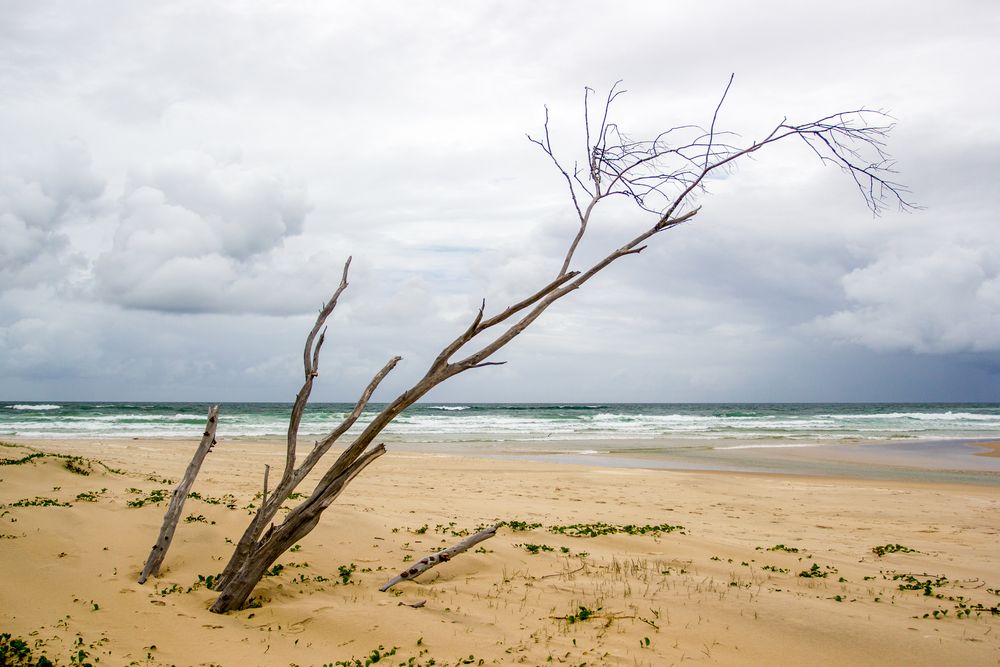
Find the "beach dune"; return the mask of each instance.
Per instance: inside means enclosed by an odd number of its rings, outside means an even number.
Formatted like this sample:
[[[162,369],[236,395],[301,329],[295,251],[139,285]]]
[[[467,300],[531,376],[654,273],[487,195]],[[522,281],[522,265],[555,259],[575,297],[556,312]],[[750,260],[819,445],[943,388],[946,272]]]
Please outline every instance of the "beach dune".
[[[274,441],[223,441],[206,460],[160,576],[142,585],[135,583],[159,527],[172,484],[178,480],[196,443],[176,440],[23,441],[0,448],[0,488],[0,630],[26,641],[33,652],[64,664],[80,650],[102,664],[281,665],[365,664],[374,654],[387,664],[668,665],[674,664],[877,665],[1000,665],[1000,491],[997,487],[755,474],[607,468],[389,451],[353,483],[316,529],[262,581],[254,597],[260,606],[225,615],[211,614],[208,578],[221,570],[252,509],[265,464],[280,465],[284,449]],[[461,540],[470,530],[505,521],[496,538],[382,594],[378,587],[413,561]]]

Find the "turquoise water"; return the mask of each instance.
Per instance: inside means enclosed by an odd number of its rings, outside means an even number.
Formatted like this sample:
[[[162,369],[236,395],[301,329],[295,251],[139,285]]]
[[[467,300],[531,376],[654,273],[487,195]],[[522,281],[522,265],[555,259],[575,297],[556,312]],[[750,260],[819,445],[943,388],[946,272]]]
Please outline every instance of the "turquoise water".
[[[794,446],[798,443],[881,440],[1000,438],[1000,404],[475,404],[422,403],[411,407],[385,431],[387,441],[444,442],[451,440],[480,443],[582,441],[629,441],[631,447],[644,440],[724,440],[732,447]],[[203,428],[208,403],[43,403],[0,401],[0,437],[70,438],[197,437]],[[284,436],[291,405],[278,403],[222,403],[218,432],[221,437],[257,437]],[[317,404],[307,409],[300,434],[320,435],[338,423],[353,406],[346,404]],[[372,404],[353,429],[358,430],[382,406]]]

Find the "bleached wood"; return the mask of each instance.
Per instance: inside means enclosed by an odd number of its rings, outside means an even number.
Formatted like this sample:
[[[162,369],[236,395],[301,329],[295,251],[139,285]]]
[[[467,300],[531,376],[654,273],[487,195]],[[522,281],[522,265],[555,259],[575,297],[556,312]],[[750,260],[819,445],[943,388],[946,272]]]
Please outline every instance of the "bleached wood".
[[[457,555],[494,536],[500,525],[495,525],[468,537],[457,544],[428,556],[415,563],[409,568],[401,572],[381,586],[379,590],[385,592],[400,582],[412,579],[432,568],[442,563],[447,562]]]
[[[175,489],[163,521],[159,535],[153,546],[138,580],[138,584],[144,584],[148,577],[157,575],[171,543],[188,494],[196,478],[204,459],[216,443],[215,435],[217,426],[219,408],[216,404],[209,409],[206,425],[201,441],[179,484]]]

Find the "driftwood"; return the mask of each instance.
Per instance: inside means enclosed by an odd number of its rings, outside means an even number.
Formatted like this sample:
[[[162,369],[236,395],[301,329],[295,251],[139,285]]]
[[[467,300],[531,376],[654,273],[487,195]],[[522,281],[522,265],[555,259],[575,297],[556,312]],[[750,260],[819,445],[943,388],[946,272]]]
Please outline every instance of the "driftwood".
[[[185,501],[205,458],[216,442],[215,436],[219,409],[217,405],[209,409],[207,420],[202,439],[180,482],[174,491],[163,521],[161,529],[138,580],[138,584],[144,584],[149,576],[156,576],[172,541]]]
[[[447,562],[456,555],[461,553],[495,535],[499,525],[495,525],[466,538],[462,542],[424,558],[391,579],[381,586],[379,590],[385,592],[402,581],[409,580],[417,576],[441,563]]]

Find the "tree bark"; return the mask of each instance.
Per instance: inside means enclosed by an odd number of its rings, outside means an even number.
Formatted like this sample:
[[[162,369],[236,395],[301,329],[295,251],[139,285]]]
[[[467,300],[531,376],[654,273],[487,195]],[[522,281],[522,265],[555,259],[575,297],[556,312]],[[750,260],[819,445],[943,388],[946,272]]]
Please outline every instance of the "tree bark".
[[[279,526],[270,528],[260,541],[254,544],[232,574],[218,586],[219,596],[210,608],[212,612],[221,613],[242,608],[267,569],[286,551],[315,528],[322,514],[340,494],[350,481],[374,460],[385,453],[385,445],[379,444],[361,457],[338,477],[325,486],[322,493],[314,493],[311,498],[292,510]]]
[[[215,437],[219,407],[215,405],[209,409],[206,425],[202,439],[182,479],[174,491],[163,521],[159,535],[149,555],[145,565],[138,579],[138,584],[144,584],[149,576],[156,576],[172,541],[185,501],[205,458],[216,442]]]

